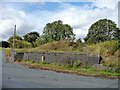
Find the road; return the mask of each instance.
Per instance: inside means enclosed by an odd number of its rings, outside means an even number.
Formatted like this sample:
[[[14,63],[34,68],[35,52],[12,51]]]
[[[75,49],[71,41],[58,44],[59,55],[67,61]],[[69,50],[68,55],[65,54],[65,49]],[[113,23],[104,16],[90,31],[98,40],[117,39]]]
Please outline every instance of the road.
[[[118,81],[117,79],[111,80],[113,79],[104,79],[92,77],[81,76],[75,75],[70,74],[58,73],[52,71],[42,70],[38,70],[30,69],[26,67],[19,65],[11,63],[7,63],[5,60],[4,55],[3,53],[2,64],[2,88],[118,88]]]

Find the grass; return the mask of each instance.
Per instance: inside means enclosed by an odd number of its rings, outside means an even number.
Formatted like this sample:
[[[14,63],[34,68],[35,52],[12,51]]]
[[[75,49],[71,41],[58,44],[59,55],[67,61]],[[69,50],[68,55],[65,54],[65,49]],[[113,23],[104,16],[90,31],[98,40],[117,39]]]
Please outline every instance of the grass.
[[[116,53],[117,47],[116,49],[117,45],[117,41],[112,40],[114,41],[100,42],[102,43],[92,44],[84,44],[86,43],[82,44],[84,43],[79,44],[65,41],[53,41],[53,42],[42,45],[41,45],[38,47],[34,48],[30,48],[16,49],[15,50],[19,52],[37,52],[44,51],[48,51],[55,52],[53,51],[58,52],[56,51],[61,52],[74,52],[83,53],[97,55],[99,51],[100,53],[100,55],[107,56],[109,53],[109,55],[113,55],[114,53],[115,51]]]
[[[81,67],[72,67],[68,65],[52,64],[44,63],[40,62],[38,63],[31,61],[19,60],[21,61],[16,61],[21,64],[26,65],[31,68],[40,69],[45,69],[59,72],[70,73],[81,75],[92,76],[104,77],[111,78],[118,78],[116,77],[120,76],[120,73],[118,72],[112,71],[114,70],[110,70],[100,71],[99,69],[99,71],[93,68],[89,67],[83,67],[85,68]],[[103,63],[105,64],[103,65],[115,67],[118,65],[117,57],[113,56],[114,55],[109,55],[109,57],[106,57]],[[9,57],[10,53],[10,50],[12,49],[8,48],[0,48],[2,51],[3,49],[7,56],[8,55]],[[91,49],[92,50],[93,50],[98,46],[94,45],[89,45],[89,47],[87,45],[87,48],[91,48],[89,50]],[[20,49],[23,50],[22,52],[27,50],[25,49]],[[65,52],[63,51],[58,51],[61,52]],[[86,48],[86,47],[85,45],[84,48]],[[37,48],[39,48],[38,46]],[[75,50],[74,52],[76,52]],[[19,52],[19,49],[18,50]]]
[[[102,58],[101,64],[105,65],[106,66],[114,68],[119,66],[117,65],[120,65],[120,61],[119,63],[118,60],[120,57],[120,49],[117,49],[117,41],[114,40],[112,41],[101,42],[96,44],[90,44],[80,43],[82,44],[67,42],[68,41],[64,41],[60,40],[62,41],[53,41],[53,42],[42,45],[38,46],[40,47],[32,48],[27,48],[17,49],[16,47],[15,51],[20,52],[71,52],[83,54],[94,55],[98,55],[98,52]],[[8,56],[10,52],[8,51],[11,49],[3,49],[6,53]]]
[[[99,71],[95,69],[90,67],[88,68],[83,67],[79,67],[75,68],[76,67],[70,67],[66,65],[55,64],[51,64],[39,62],[40,63],[29,61],[25,61],[21,60],[21,61],[18,62],[17,60],[17,62],[23,65],[26,65],[31,68],[38,69],[42,69],[55,71],[59,72],[70,73],[81,75],[92,76],[104,77],[109,78],[118,78],[119,75],[120,77],[120,73],[114,72],[116,71],[108,70],[100,71],[99,69]]]
[[[80,43],[82,44],[73,43],[65,41],[61,41],[63,40],[59,41],[53,41],[53,42],[42,45],[38,46],[40,47],[32,48],[16,49],[14,49],[18,52],[42,52],[40,51],[47,52],[71,52],[83,54],[93,55],[97,55],[99,54],[102,58],[101,64],[102,64],[109,67],[118,67],[118,58],[120,58],[120,49],[117,49],[117,41],[114,40],[112,41],[101,42],[96,44],[90,44]]]
[[[120,62],[118,61],[120,58],[120,49],[117,49],[117,41],[112,40],[114,41],[100,42],[102,43],[92,44],[77,44],[64,41],[58,41],[45,44],[35,48],[28,48],[18,49],[14,49],[18,52],[40,52],[42,51],[47,52],[45,51],[54,52],[72,52],[86,54],[93,55],[97,55],[98,53],[99,51],[99,53],[102,58],[101,64],[102,64],[109,67],[114,68],[118,68],[120,64]],[[46,68],[52,70],[50,69],[54,70],[71,72],[79,74],[95,75],[97,76],[101,75],[108,76],[120,76],[120,74],[115,72],[109,71],[110,70],[106,71],[97,71],[91,68],[86,69],[84,68],[76,68],[67,66],[52,64],[35,63],[30,62],[26,61],[27,62],[22,61],[22,63],[24,63],[28,65],[30,64],[31,67],[40,68]],[[6,55],[10,55],[10,50],[12,49],[8,48],[6,49],[4,48],[0,48],[5,51]]]
[[[4,51],[6,56],[10,56],[10,50],[12,49],[8,48],[0,48],[0,50],[3,50]]]

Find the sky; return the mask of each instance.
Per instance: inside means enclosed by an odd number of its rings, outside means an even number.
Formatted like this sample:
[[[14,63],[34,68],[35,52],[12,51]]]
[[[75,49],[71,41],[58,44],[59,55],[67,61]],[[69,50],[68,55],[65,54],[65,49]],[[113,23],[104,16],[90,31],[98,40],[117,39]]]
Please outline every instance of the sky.
[[[49,23],[54,22],[52,21],[62,20],[64,24],[68,24],[73,28],[73,32],[76,34],[76,38],[85,38],[91,25],[100,19],[104,19],[105,18],[110,19],[116,23],[118,26],[118,1],[116,0],[94,0],[88,1],[90,0],[78,1],[74,2],[71,0],[70,1],[72,2],[67,2],[70,0],[64,1],[51,1],[47,2],[44,0],[41,1],[37,0],[21,0],[21,2],[20,2],[13,0],[5,0],[0,3],[0,13],[1,11],[0,18],[0,33],[2,36],[2,40],[6,40],[11,36],[13,35],[14,25],[17,25],[17,35],[22,36],[29,32],[35,31],[40,33],[40,35],[41,35],[46,24]]]

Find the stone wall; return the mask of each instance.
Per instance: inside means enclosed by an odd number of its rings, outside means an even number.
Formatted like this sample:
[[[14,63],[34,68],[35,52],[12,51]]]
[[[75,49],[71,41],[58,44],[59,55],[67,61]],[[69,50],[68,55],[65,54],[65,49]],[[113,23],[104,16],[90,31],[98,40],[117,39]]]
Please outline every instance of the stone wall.
[[[90,56],[85,54],[71,53],[66,52],[68,53],[62,52],[32,52],[28,53],[16,53],[14,57],[14,60],[31,60],[37,62],[43,61],[42,60],[43,58],[45,62],[50,63],[57,63],[66,64],[70,62],[73,62],[77,60],[80,60],[83,65],[86,64],[90,65],[99,64],[100,61],[98,57],[96,56]]]

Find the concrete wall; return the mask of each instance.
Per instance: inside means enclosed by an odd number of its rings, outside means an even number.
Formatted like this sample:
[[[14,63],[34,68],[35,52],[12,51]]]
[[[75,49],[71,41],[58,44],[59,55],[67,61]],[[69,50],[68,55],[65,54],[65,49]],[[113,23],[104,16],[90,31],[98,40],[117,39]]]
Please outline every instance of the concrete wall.
[[[44,61],[50,63],[57,63],[66,64],[72,61],[75,62],[73,61],[80,60],[83,65],[86,64],[91,65],[100,63],[99,62],[99,58],[96,56],[91,56],[84,54],[70,53],[56,52],[32,52],[30,53],[16,53],[14,57],[15,60],[31,60],[36,62],[40,62],[42,59],[42,55],[44,57]]]

